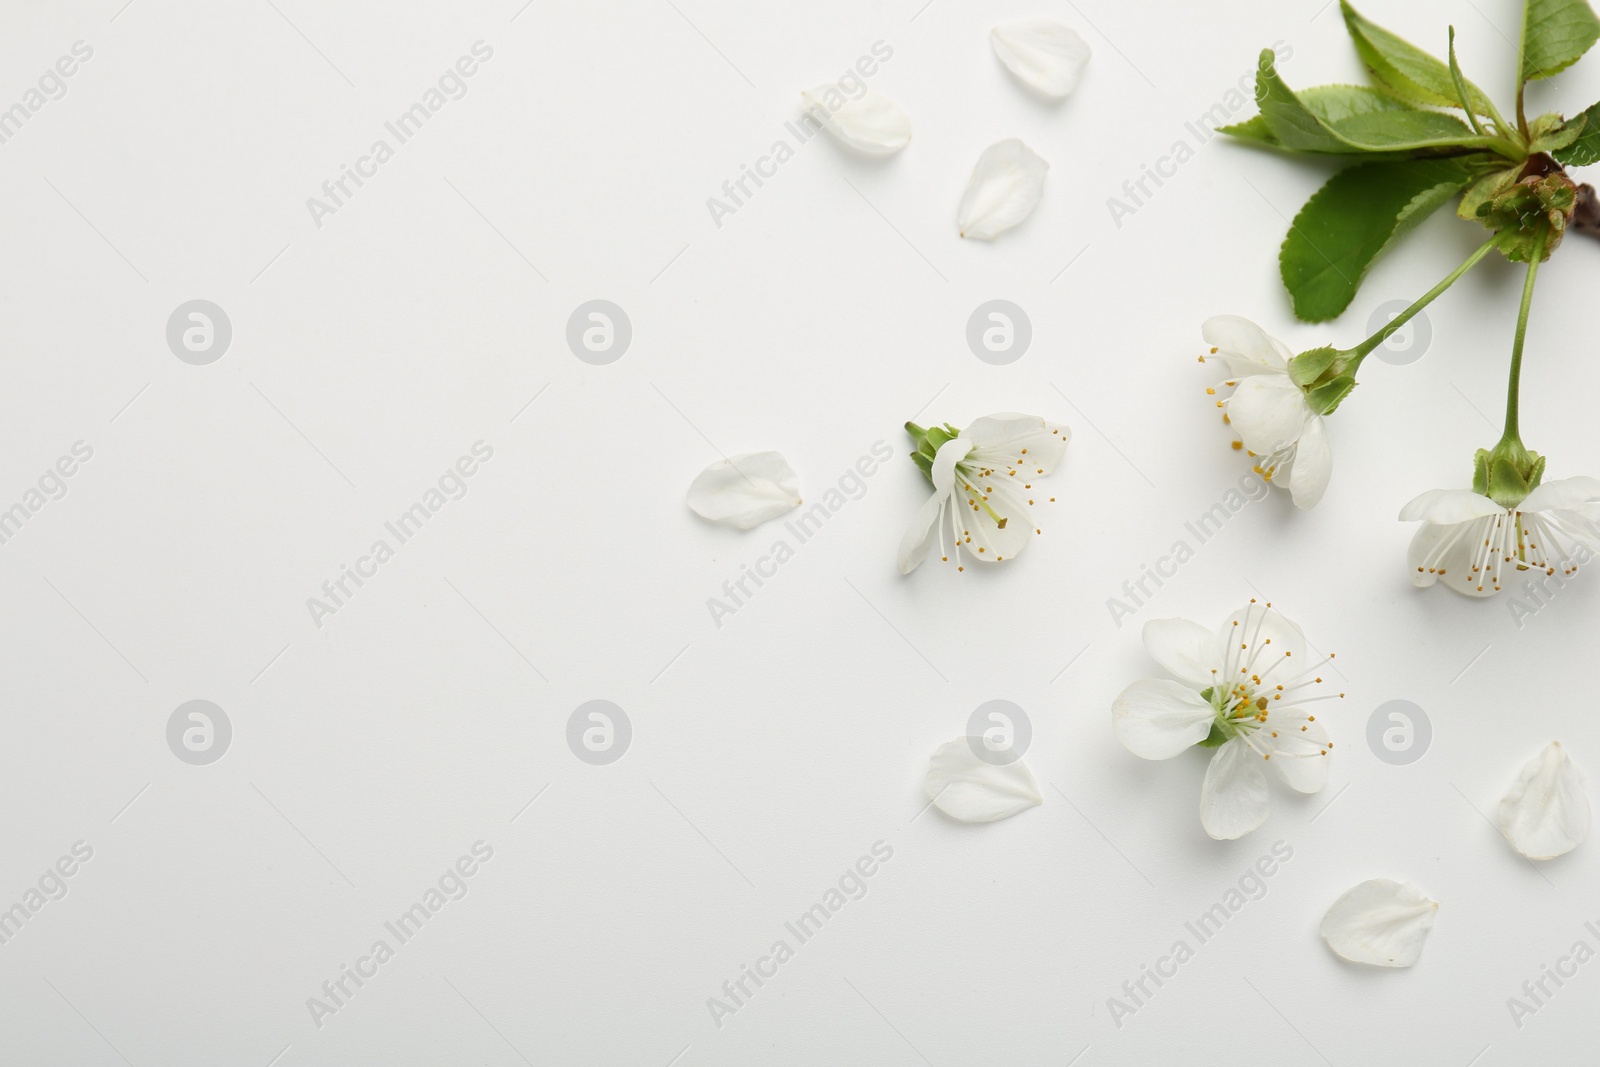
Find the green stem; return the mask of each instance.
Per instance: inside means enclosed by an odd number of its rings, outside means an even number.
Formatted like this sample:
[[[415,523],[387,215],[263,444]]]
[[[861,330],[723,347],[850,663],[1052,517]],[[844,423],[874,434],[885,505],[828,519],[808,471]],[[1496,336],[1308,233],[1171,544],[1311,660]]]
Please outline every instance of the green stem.
[[[1502,243],[1503,235],[1497,234],[1482,245],[1452,272],[1385,326],[1350,351],[1354,359],[1352,370],[1371,353],[1419,312],[1444,292],[1487,255]]]
[[[1532,256],[1529,262],[1515,332],[1507,392],[1507,407],[1501,443],[1521,445],[1519,425],[1520,376],[1525,338],[1538,269],[1549,235],[1549,228],[1542,228],[1536,238]]]

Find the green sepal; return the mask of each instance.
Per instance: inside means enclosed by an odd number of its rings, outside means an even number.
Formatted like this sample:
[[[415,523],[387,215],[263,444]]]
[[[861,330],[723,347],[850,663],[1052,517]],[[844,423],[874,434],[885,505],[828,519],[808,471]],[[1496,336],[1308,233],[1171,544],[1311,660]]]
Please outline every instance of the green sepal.
[[[1514,508],[1525,498],[1530,490],[1526,479],[1510,460],[1498,456],[1490,460],[1488,471],[1488,496],[1506,508]]]
[[[1515,182],[1521,171],[1521,166],[1511,166],[1501,169],[1493,170],[1474,180],[1465,190],[1457,210],[1458,217],[1467,221],[1480,221],[1480,213],[1486,204]]]
[[[1576,206],[1578,188],[1549,156],[1532,156],[1523,169],[1525,176],[1504,188],[1491,199],[1478,206],[1478,216],[1485,226],[1505,237],[1500,247],[1509,260],[1528,263],[1542,246],[1541,261],[1548,258],[1559,244]]]
[[[1299,354],[1288,362],[1288,371],[1292,381],[1304,388],[1310,386],[1325,374],[1338,358],[1340,351],[1330,346],[1322,346]]]
[[[1207,748],[1216,748],[1226,743],[1230,738],[1223,730],[1219,722],[1214,721],[1207,736],[1197,743],[1198,747]]]
[[[948,423],[941,426],[922,427],[909,421],[903,425],[914,445],[911,455],[912,460],[931,483],[932,463],[940,446],[956,437],[961,433],[960,429]]]
[[[1474,459],[1474,472],[1472,486],[1475,493],[1484,496],[1488,496],[1488,474],[1490,455],[1489,450],[1480,448],[1476,451]]]
[[[1525,448],[1519,439],[1514,438],[1501,440],[1493,450],[1480,449],[1476,454],[1473,484],[1474,491],[1489,497],[1498,504],[1509,509],[1516,508],[1542,480],[1546,463],[1544,456]]]
[[[1316,414],[1325,415],[1332,414],[1355,387],[1357,383],[1352,375],[1344,374],[1314,388],[1307,390],[1306,397],[1308,405]]]

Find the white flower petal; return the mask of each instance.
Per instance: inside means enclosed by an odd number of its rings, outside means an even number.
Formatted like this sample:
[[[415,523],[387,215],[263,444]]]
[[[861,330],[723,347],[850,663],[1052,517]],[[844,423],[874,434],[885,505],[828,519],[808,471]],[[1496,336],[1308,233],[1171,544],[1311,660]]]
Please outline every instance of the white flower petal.
[[[1579,476],[1543,482],[1529,493],[1518,507],[1518,511],[1529,512],[1577,509],[1600,500],[1600,480],[1590,477]]]
[[[940,746],[932,756],[925,786],[926,794],[944,814],[965,822],[991,822],[1006,818],[1042,803],[1043,798],[1031,773],[1020,759],[1005,765],[992,764],[979,758],[967,738],[962,737]]]
[[[1048,163],[1016,138],[1000,141],[986,149],[979,158],[962,198],[958,212],[958,227],[961,237],[990,240],[1024,220],[1040,201]]]
[[[1433,524],[1450,525],[1496,514],[1504,513],[1505,509],[1487,496],[1466,489],[1433,489],[1422,493],[1404,506],[1399,516],[1401,521],[1423,521]]]
[[[1256,324],[1239,316],[1224,315],[1211,317],[1202,326],[1202,336],[1206,344],[1217,350],[1206,358],[1220,359],[1229,368],[1230,376],[1239,377],[1271,371],[1286,372],[1287,362],[1294,355],[1282,342],[1270,336]]]
[[[1293,502],[1298,508],[1309,509],[1319,503],[1324,494],[1331,476],[1332,456],[1324,419],[1319,416],[1312,416],[1306,420],[1296,448],[1293,464],[1288,476],[1288,484]]]
[[[1521,768],[1518,778],[1501,802],[1499,808],[1499,826],[1510,843],[1522,855],[1535,860],[1551,859],[1569,852],[1587,837],[1591,828],[1592,814],[1583,773],[1569,757],[1559,742],[1553,742]]]
[[[1213,659],[1231,675],[1232,682],[1246,681],[1251,674],[1261,675],[1276,661],[1286,655],[1293,661],[1281,669],[1297,674],[1296,663],[1305,663],[1306,640],[1300,627],[1277,610],[1258,603],[1252,603],[1230,615],[1221,625],[1214,639],[1217,643]]]
[[[1026,496],[1010,477],[997,473],[987,478],[975,476],[969,481],[959,477],[956,500],[962,529],[965,535],[963,547],[971,553],[970,557],[983,562],[1001,562],[1021,554],[1034,532],[1033,520],[1028,509]],[[989,508],[1000,516],[1005,525],[991,515]],[[967,489],[969,485],[978,492],[976,497]]]
[[[1292,445],[1298,440],[1310,414],[1304,392],[1284,373],[1265,373],[1242,378],[1227,402],[1227,411],[1231,425],[1239,434],[1246,448],[1258,456],[1269,456]]]
[[[1218,682],[1212,671],[1221,665],[1215,659],[1217,640],[1213,632],[1197,623],[1180,618],[1149,620],[1142,629],[1142,639],[1148,654],[1177,679],[1197,689],[1204,689]]]
[[[1408,564],[1414,584],[1419,587],[1428,587],[1443,577],[1447,587],[1460,594],[1478,598],[1492,597],[1500,591],[1492,581],[1482,581],[1474,571],[1475,556],[1481,548],[1481,536],[1474,535],[1468,524],[1438,525],[1425,522],[1416,532],[1408,549]],[[1452,543],[1430,568],[1428,562],[1440,544],[1447,540]]]
[[[1164,679],[1143,679],[1130,684],[1113,702],[1113,726],[1118,739],[1136,756],[1150,760],[1168,759],[1195,745],[1209,734],[1215,715],[1214,708],[1194,690],[1176,681]]]
[[[1410,967],[1419,958],[1427,933],[1432,927],[1438,906],[1413,885],[1380,878],[1363,882],[1344,893],[1327,912],[1320,926],[1320,934],[1335,954],[1349,961],[1383,967]]]
[[[909,574],[922,564],[937,539],[939,524],[949,497],[935,492],[922,504],[902,538],[897,555],[897,564],[900,574]]]
[[[1269,812],[1269,793],[1263,766],[1266,761],[1238,738],[1220,746],[1208,765],[1202,788],[1200,810],[1202,826],[1214,840],[1234,840],[1256,829],[1264,823]]]
[[[1029,473],[1043,477],[1052,473],[1063,455],[1070,437],[1070,429],[1065,425],[1049,422],[1037,416],[1008,413],[1000,413],[977,419],[960,434],[975,443],[974,461],[989,464],[1004,462],[1018,464]]]
[[[710,465],[695,478],[688,493],[688,506],[704,518],[743,529],[749,529],[784,513],[801,503],[797,475],[780,453],[770,451],[733,456]]]
[[[970,450],[970,442],[963,443],[959,437],[940,447],[929,470],[933,488],[932,494],[922,505],[902,538],[898,553],[898,567],[901,574],[909,574],[922,563],[938,536],[940,522],[946,505],[952,502],[956,466]]]
[[[1266,761],[1290,788],[1303,793],[1317,793],[1327,785],[1331,760],[1328,747],[1329,736],[1323,723],[1319,721],[1299,722],[1296,708],[1281,711],[1274,707],[1270,712],[1266,729],[1277,729],[1281,736],[1263,739],[1273,750],[1273,758]]]
[[[1058,22],[1043,18],[1014,20],[994,27],[991,32],[991,43],[996,54],[1008,69],[1028,87],[1048,98],[1059,100],[1070,94],[1077,85],[1090,56],[1089,46],[1077,32]]]
[[[807,111],[818,118],[831,135],[852,149],[871,156],[889,156],[903,149],[911,138],[911,124],[908,116],[898,103],[870,88],[853,97],[837,84],[825,84],[801,93],[808,106]]]

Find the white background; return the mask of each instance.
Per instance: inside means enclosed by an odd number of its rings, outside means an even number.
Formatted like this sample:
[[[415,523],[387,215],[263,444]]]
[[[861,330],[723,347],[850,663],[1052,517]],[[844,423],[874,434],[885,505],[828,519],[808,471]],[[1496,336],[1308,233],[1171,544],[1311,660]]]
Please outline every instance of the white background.
[[[1374,308],[1424,291],[1483,235],[1444,210],[1377,266],[1348,314],[1326,327],[1294,324],[1276,274],[1276,245],[1327,169],[1213,140],[1119,227],[1106,202],[1179,140],[1279,40],[1291,86],[1361,79],[1336,8],[1313,0],[1177,4],[836,0],[763,6],[692,0],[319,4],[296,0],[9,3],[0,32],[1,108],[82,39],[94,55],[0,152],[5,227],[0,507],[11,506],[79,439],[94,456],[0,551],[0,907],[19,900],[80,839],[94,855],[0,952],[6,1064],[1082,1064],[1517,1064],[1589,1060],[1600,964],[1589,964],[1519,1029],[1505,1003],[1600,920],[1596,845],[1535,869],[1487,821],[1519,764],[1553,737],[1600,770],[1591,674],[1600,588],[1582,580],[1519,625],[1507,605],[1409,586],[1399,506],[1424,488],[1466,485],[1473,450],[1495,441],[1520,271],[1489,261],[1433,307],[1431,348],[1409,367],[1373,361],[1333,424],[1335,480],[1317,511],[1298,514],[1281,494],[1243,510],[1120,629],[1106,604],[1247,471],[1204,392],[1199,323],[1216,312],[1254,317],[1297,349],[1358,341]],[[1147,765],[1113,739],[1108,705],[1125,683],[1156,671],[1137,640],[1144,619],[1180,615],[1212,624],[1259,592],[1340,657],[1331,785],[1312,798],[1277,791],[1268,825],[1238,843],[1211,842],[1197,823],[1203,754]],[[895,571],[894,546],[925,491],[899,426],[1009,410],[1061,419],[1076,433],[1027,554],[996,569]],[[699,522],[683,505],[688,482],[720,453],[782,450],[814,501],[880,439],[895,457],[737,613],[714,626],[706,601],[769,549],[782,525],[741,533]],[[1524,380],[1523,435],[1556,477],[1595,472],[1593,283],[1600,247],[1575,237],[1542,274]],[[907,107],[916,136],[899,157],[865,162],[818,137],[718,228],[705,201],[782,136],[804,88],[833,78],[881,39],[895,50],[870,83]],[[1026,709],[1045,805],[987,827],[920,813],[927,756],[995,697]],[[1317,921],[1340,891],[1375,875],[1411,880],[1443,905],[1419,966],[1390,974],[1340,964],[1318,940]],[[1509,102],[1517,4],[1370,1],[1368,15],[1439,52],[1452,21],[1468,76]],[[981,149],[1018,135],[1051,162],[1043,204],[992,246],[957,239],[954,206]],[[1084,84],[1058,107],[1033,100],[998,65],[985,37],[997,19],[1046,12],[1077,27],[1095,50]],[[1267,889],[1118,1029],[1106,1004],[1278,840],[1294,849]],[[305,604],[480,439],[495,452],[454,500],[319,629]],[[878,840],[895,852],[854,900],[719,1029],[706,1004]],[[305,204],[480,39],[494,56],[342,209],[315,226]],[[315,1025],[306,1003],[480,839],[494,858],[335,1014]],[[1035,340],[1012,366],[982,364],[963,339],[971,310],[997,296],[1027,309]],[[591,367],[566,349],[568,314],[596,297],[625,307],[635,338],[618,363]],[[196,297],[226,309],[234,340],[219,362],[193,367],[167,349],[167,316]],[[591,698],[625,708],[634,738],[620,762],[590,767],[567,748],[567,717]],[[1380,762],[1363,739],[1373,709],[1401,698],[1431,717],[1432,748],[1409,767]],[[225,708],[234,738],[220,762],[191,767],[167,748],[168,716],[197,697]],[[1533,93],[1530,109],[1578,111],[1600,95],[1594,60]]]

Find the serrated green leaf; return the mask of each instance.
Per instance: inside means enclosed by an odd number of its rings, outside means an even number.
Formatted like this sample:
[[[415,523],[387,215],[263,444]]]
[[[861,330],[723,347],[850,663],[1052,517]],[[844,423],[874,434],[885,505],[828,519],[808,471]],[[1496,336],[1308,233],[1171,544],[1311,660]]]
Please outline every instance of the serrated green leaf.
[[[1600,103],[1596,103],[1579,116],[1584,119],[1584,125],[1579,137],[1571,145],[1552,152],[1555,159],[1565,166],[1587,166],[1600,161]]]
[[[1494,147],[1492,139],[1477,135],[1457,117],[1435,111],[1421,110],[1372,89],[1353,86],[1329,86],[1304,98],[1289,89],[1276,72],[1272,50],[1264,50],[1259,61],[1256,96],[1262,119],[1280,146],[1297,151],[1340,154],[1397,153],[1412,155],[1437,154],[1441,151],[1467,151]]]
[[[1521,77],[1523,82],[1549,78],[1572,65],[1600,38],[1600,23],[1586,0],[1526,0],[1524,14],[1520,52],[1522,56]]]
[[[1217,132],[1241,139],[1272,146],[1279,147],[1278,141],[1273,135],[1264,118],[1258,114],[1245,121],[1217,128]]]
[[[1389,245],[1449,199],[1478,173],[1475,165],[1455,160],[1396,160],[1360,164],[1334,174],[1298,213],[1280,251],[1280,271],[1297,316],[1306,321],[1323,321],[1336,317],[1349,306],[1367,269]]]
[[[1379,84],[1401,98],[1418,104],[1452,107],[1460,106],[1451,75],[1445,63],[1393,33],[1369,21],[1346,2],[1341,0],[1341,8],[1348,31],[1363,62]],[[1492,116],[1493,110],[1482,91],[1467,81],[1467,87],[1475,113]]]

